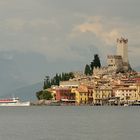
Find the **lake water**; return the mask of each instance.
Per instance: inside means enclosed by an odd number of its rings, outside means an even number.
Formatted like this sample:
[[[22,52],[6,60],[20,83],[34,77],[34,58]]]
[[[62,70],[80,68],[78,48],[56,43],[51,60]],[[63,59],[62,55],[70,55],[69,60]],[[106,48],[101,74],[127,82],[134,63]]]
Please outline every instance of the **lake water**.
[[[48,106],[40,107],[0,107],[0,140],[140,140],[140,107],[105,107],[83,106],[78,107],[70,106]]]

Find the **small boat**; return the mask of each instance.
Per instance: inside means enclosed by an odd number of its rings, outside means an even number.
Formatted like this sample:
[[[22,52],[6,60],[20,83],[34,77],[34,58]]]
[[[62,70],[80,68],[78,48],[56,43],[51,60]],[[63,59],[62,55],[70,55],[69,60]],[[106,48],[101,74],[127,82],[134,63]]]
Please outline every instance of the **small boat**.
[[[125,107],[130,106],[128,104],[124,104]]]
[[[134,106],[140,106],[140,101],[137,101],[132,104]]]
[[[16,98],[12,98],[0,99],[0,106],[30,106],[30,102],[29,101],[27,102],[21,102],[18,97]]]

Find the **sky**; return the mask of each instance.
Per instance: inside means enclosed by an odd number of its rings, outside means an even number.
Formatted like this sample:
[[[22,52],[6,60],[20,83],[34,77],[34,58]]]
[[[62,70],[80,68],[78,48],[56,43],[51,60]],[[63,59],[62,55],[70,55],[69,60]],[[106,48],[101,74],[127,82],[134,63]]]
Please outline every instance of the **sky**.
[[[102,65],[106,65],[106,56],[109,54],[115,54],[116,48],[116,39],[121,37],[128,38],[129,52],[128,50],[130,64],[134,67],[140,66],[139,61],[140,57],[139,52],[140,54],[140,19],[139,15],[140,11],[140,0],[0,0],[0,91],[5,92],[17,88],[42,81],[46,75],[52,75],[57,72],[74,71],[84,70],[84,66],[92,61],[95,53],[99,54]]]

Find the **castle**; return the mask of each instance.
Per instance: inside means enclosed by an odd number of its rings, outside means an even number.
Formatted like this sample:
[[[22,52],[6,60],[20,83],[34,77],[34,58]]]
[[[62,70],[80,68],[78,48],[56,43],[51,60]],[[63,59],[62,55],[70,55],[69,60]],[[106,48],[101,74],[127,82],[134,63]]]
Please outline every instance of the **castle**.
[[[93,73],[93,75],[102,75],[110,73],[126,72],[129,71],[131,69],[130,66],[128,59],[128,39],[125,39],[121,37],[120,40],[118,37],[117,42],[117,50],[116,55],[108,55],[107,58],[107,66],[105,67],[98,68],[94,68]]]

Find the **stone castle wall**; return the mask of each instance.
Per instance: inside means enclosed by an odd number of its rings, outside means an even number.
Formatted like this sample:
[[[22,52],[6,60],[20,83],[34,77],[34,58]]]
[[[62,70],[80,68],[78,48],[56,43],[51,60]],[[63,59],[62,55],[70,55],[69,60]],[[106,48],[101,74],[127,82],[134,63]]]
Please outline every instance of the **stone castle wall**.
[[[116,55],[108,55],[107,58],[107,62],[108,66],[106,67],[98,68],[94,68],[93,73],[95,75],[102,75],[111,73],[116,72],[128,71],[129,69],[129,65],[130,67],[128,60],[128,39],[125,39],[121,37],[120,39],[117,39],[117,51]]]

